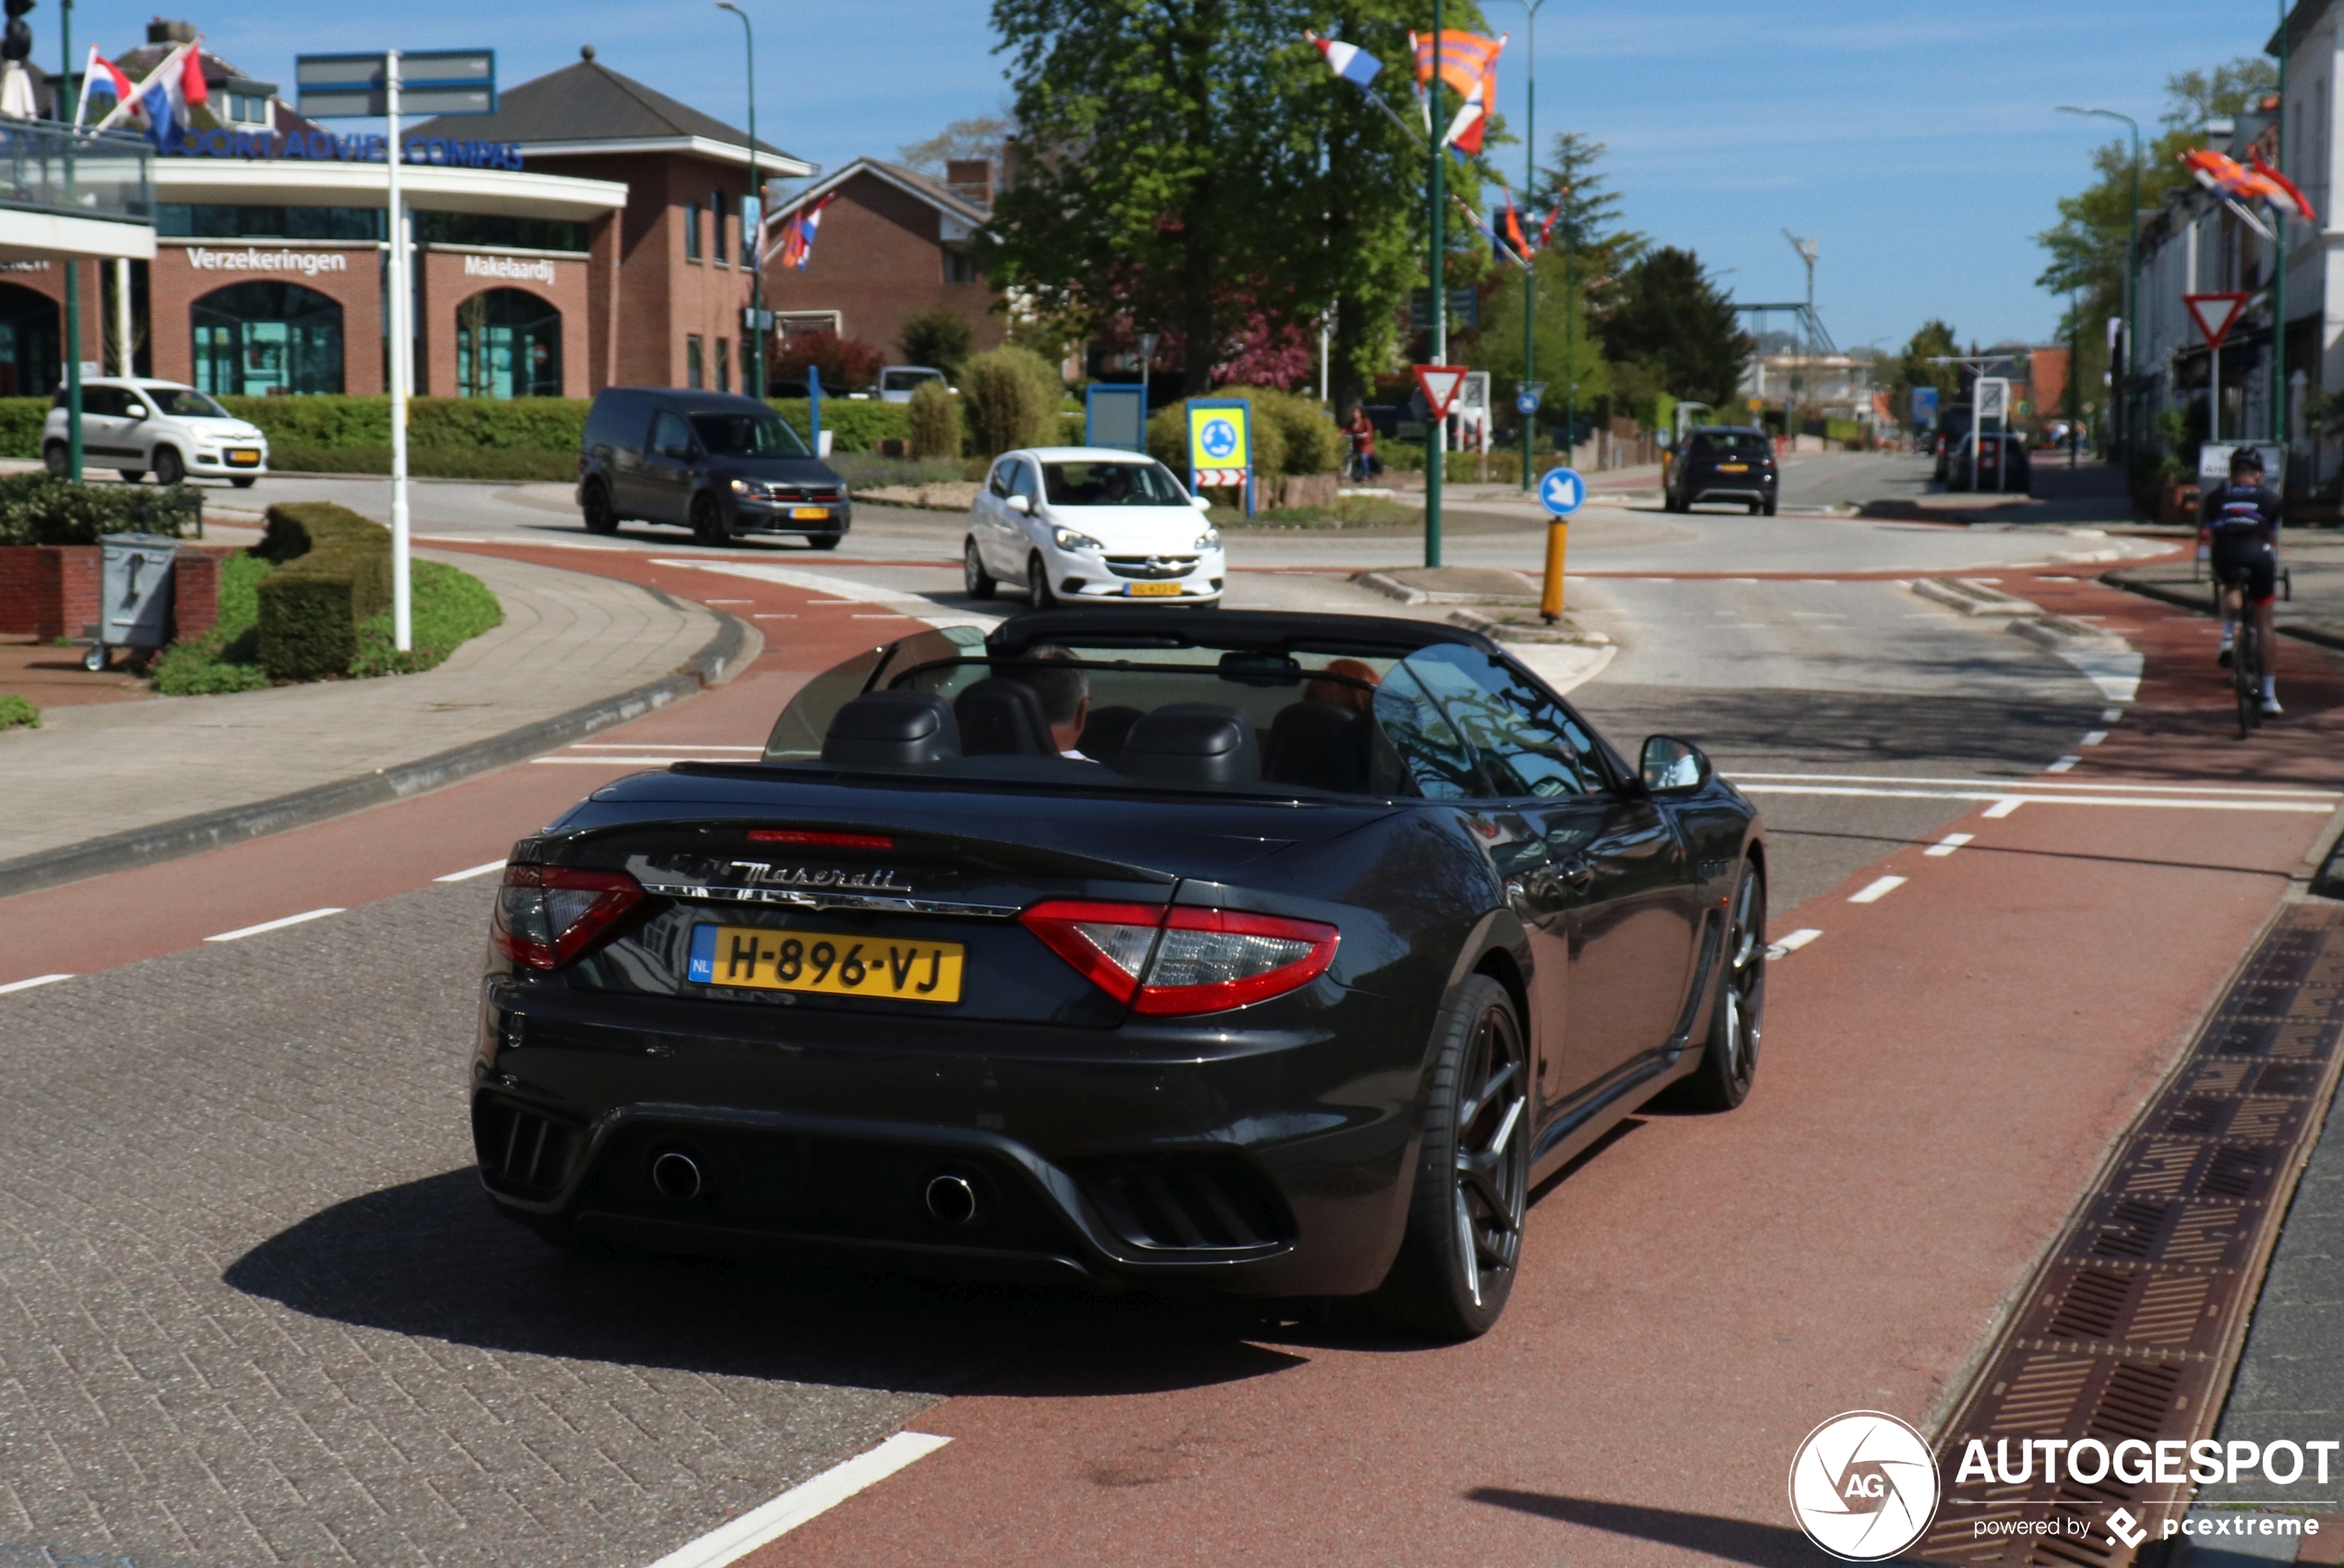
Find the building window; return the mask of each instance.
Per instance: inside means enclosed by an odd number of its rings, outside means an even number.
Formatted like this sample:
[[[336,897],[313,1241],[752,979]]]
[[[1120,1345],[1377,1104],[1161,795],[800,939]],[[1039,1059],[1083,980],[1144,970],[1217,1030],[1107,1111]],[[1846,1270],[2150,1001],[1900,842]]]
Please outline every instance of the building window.
[[[731,341],[724,338],[718,338],[715,342],[716,357],[716,385],[718,390],[727,392],[731,391]]]
[[[759,231],[763,223],[763,209],[760,204],[759,221],[755,226],[745,221],[740,227],[739,239],[739,265],[745,269],[756,268],[759,264],[759,251],[761,242],[761,234]]]
[[[687,203],[685,210],[685,252],[687,262],[697,262],[702,259],[701,234],[701,209],[698,203]]]
[[[686,336],[686,387],[699,390],[704,387],[703,343],[700,335],[694,334]]]
[[[191,308],[196,386],[210,394],[234,396],[341,392],[343,389],[342,306],[327,295],[290,282],[256,281],[224,287],[196,301]]]
[[[947,246],[943,251],[943,277],[946,283],[974,283],[981,281],[975,259],[964,250]]]
[[[477,398],[557,397],[562,394],[560,312],[541,297],[522,290],[500,289],[478,293],[456,307],[458,395]]]
[[[383,208],[290,207],[162,203],[156,207],[156,233],[164,237],[211,238],[250,237],[328,241],[381,241],[389,232]],[[419,228],[437,214],[416,214]]]
[[[719,266],[729,266],[726,238],[725,198],[723,191],[712,191],[710,197],[710,210],[712,218],[711,252],[714,263]]]
[[[61,379],[59,306],[49,296],[12,283],[0,283],[0,396],[47,396]]]

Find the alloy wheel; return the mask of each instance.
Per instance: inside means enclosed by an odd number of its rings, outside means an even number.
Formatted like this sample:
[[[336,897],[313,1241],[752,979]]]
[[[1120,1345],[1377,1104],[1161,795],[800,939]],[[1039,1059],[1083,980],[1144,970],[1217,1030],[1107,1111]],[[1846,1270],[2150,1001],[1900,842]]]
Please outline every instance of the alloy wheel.
[[[1527,1187],[1526,1072],[1521,1036],[1509,1012],[1492,1006],[1477,1021],[1459,1083],[1478,1085],[1471,1097],[1459,1104],[1456,1123],[1453,1200],[1459,1264],[1469,1297],[1476,1308],[1483,1306],[1500,1277],[1510,1274],[1518,1260]]]
[[[1038,553],[1030,558],[1027,575],[1029,596],[1032,609],[1042,610],[1055,607],[1057,601],[1047,581],[1047,569]]]
[[[1759,878],[1746,871],[1738,889],[1728,941],[1728,967],[1719,1000],[1727,1014],[1721,1037],[1725,1050],[1724,1077],[1738,1084],[1746,1084],[1754,1071],[1762,1034],[1765,959]]]

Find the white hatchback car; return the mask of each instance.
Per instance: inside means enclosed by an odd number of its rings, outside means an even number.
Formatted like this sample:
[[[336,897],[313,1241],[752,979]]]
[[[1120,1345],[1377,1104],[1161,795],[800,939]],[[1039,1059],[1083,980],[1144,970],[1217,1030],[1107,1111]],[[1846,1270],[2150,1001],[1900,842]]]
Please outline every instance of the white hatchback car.
[[[269,447],[259,428],[230,413],[209,395],[183,384],[146,378],[90,378],[82,381],[82,439],[85,465],[115,468],[126,481],[135,483],[150,471],[161,484],[171,485],[190,477],[225,477],[237,487],[250,487],[268,469]],[[67,393],[59,387],[44,424],[42,454],[50,473],[63,475],[69,465]]]
[[[1216,607],[1227,572],[1219,532],[1202,514],[1209,503],[1194,497],[1160,463],[1140,453],[1113,449],[1045,448],[1009,452],[997,459],[970,511],[963,562],[967,592],[976,598],[990,598],[1001,581],[1023,585],[1034,608],[1112,599]]]

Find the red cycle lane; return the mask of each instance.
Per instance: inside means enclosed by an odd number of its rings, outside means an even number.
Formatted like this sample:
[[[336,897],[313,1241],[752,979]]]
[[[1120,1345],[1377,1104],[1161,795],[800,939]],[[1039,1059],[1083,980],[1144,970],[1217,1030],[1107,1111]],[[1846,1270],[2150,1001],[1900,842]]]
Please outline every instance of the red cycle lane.
[[[677,755],[747,756],[712,748],[760,747],[776,715],[807,676],[911,625],[873,604],[821,603],[831,596],[767,580],[664,567],[636,552],[496,545],[473,548],[547,566],[621,578],[720,608],[757,626],[767,639],[761,654],[730,681],[630,723],[594,734],[582,745],[428,794],[290,832],[0,901],[0,985],[45,975],[80,975],[198,944],[205,939],[314,910],[348,908],[429,885],[433,880],[501,858],[512,844],[604,783]]]
[[[1775,965],[1763,1068],[1752,1100],[1728,1117],[1645,1117],[1538,1197],[1508,1316],[1481,1342],[1427,1350],[1338,1332],[1249,1337],[1159,1313],[1024,1353],[914,1423],[953,1442],[744,1561],[766,1568],[796,1562],[1766,1563],[1821,1561],[1792,1529],[1783,1491],[1793,1450],[1813,1425],[1846,1409],[1880,1408],[1924,1424],[1945,1408],[2015,1291],[2321,836],[2344,772],[2344,660],[2290,646],[2290,719],[2239,745],[2207,629],[2094,583],[2028,581],[2005,586],[2132,638],[2147,660],[2138,699],[2086,759],[2010,808],[1984,807],[1953,825],[1970,842],[1943,855],[1900,849],[1773,922],[1822,934]],[[2297,791],[2254,797],[2233,787],[2266,780]],[[1906,879],[1868,903],[1850,902],[1886,876]]]

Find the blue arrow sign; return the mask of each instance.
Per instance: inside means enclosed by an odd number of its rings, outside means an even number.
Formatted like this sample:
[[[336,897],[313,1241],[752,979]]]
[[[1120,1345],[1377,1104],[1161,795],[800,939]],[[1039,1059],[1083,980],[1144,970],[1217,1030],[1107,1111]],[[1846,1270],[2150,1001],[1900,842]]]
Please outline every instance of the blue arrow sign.
[[[1537,413],[1540,406],[1541,400],[1537,392],[1525,390],[1518,394],[1514,403],[1518,412],[1525,415]]]
[[[1550,513],[1558,517],[1567,517],[1584,506],[1586,497],[1585,479],[1576,472],[1567,467],[1559,467],[1547,472],[1540,483],[1538,492],[1540,502]]]

